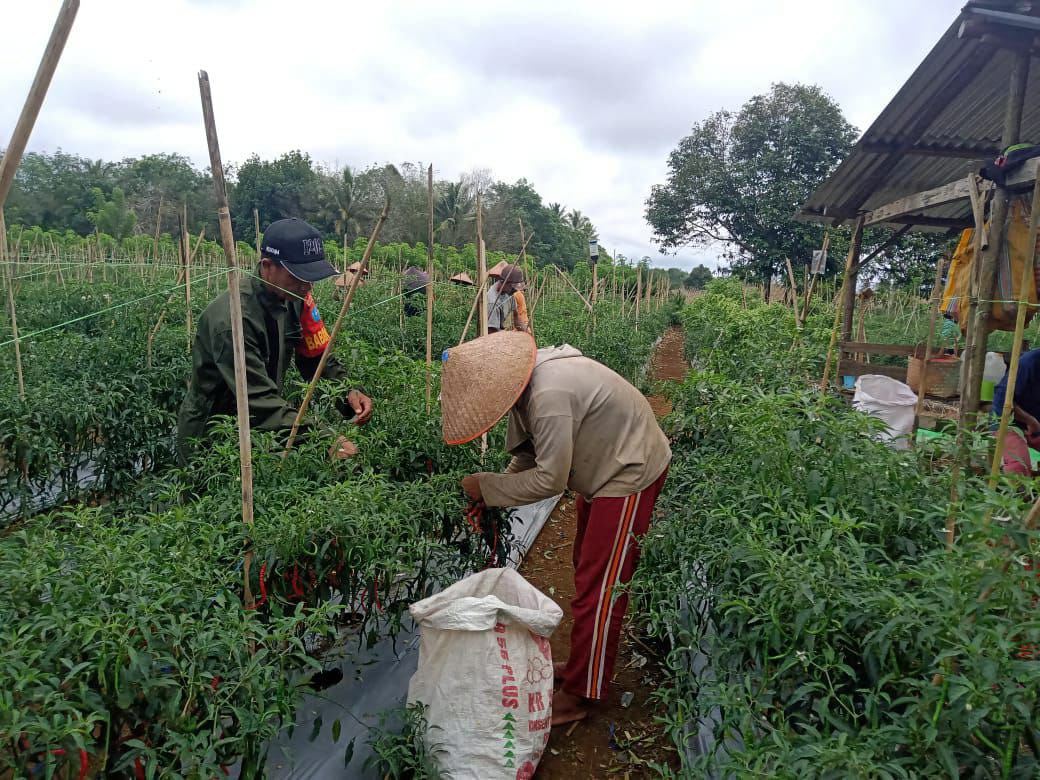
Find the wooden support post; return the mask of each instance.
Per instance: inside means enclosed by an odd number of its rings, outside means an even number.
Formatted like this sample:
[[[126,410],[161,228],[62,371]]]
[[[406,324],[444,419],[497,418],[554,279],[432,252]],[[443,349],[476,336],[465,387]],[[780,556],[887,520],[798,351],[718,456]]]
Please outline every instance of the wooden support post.
[[[925,397],[925,392],[927,385],[927,371],[932,355],[938,312],[941,303],[943,270],[944,272],[945,257],[940,255],[937,264],[934,284],[930,304],[930,316],[928,332],[921,370],[921,384],[917,391],[918,399],[916,403],[914,429],[918,428]]]
[[[1023,264],[1019,285],[1019,291],[1010,365],[1008,371],[1004,402],[997,434],[996,445],[990,473],[989,483],[990,489],[995,486],[1001,470],[1008,432],[1014,405],[1014,396],[1021,353],[1025,321],[1028,308],[1028,290],[1035,289],[1035,282],[1033,278],[1036,242],[1040,233],[1040,177],[1034,184],[1031,208],[1029,238],[1029,253]]]
[[[158,205],[156,217],[156,224],[153,245],[153,263],[158,266],[160,260],[159,255],[159,240],[161,228],[162,210],[164,203],[164,194],[160,194],[160,199]],[[154,277],[154,267],[153,269],[153,279]]]
[[[855,292],[855,279],[849,279],[852,275],[851,271],[857,263],[862,241],[863,221],[862,215],[855,223],[847,257],[841,291],[836,302],[834,319],[831,336],[826,356],[825,368],[821,384],[821,393],[825,394],[828,390],[833,357],[838,335],[839,326],[843,311],[843,307],[836,305],[846,300],[849,287]]]
[[[9,261],[6,226],[3,209],[0,209],[0,265],[3,265],[8,308],[11,324],[19,398],[24,401],[26,396],[25,391],[22,361],[20,347],[20,340],[17,323],[17,317],[14,293],[15,277]]]
[[[598,262],[592,261],[592,288],[590,298],[592,303],[594,307],[597,299],[598,277]]]
[[[79,0],[64,0],[56,20],[25,102],[0,163],[0,211],[2,211],[31,133],[66,43],[79,8]]]
[[[251,438],[240,287],[235,244],[227,198],[208,75],[204,70],[198,74],[205,129],[207,138],[221,238],[227,265],[227,276],[232,334],[236,405],[239,439],[242,518],[250,533],[253,525],[253,473],[251,453]],[[250,546],[245,552],[244,565],[244,603],[247,609],[255,608],[250,581],[253,552]]]
[[[993,233],[988,246],[975,256],[978,263],[978,307],[973,321],[969,325],[974,331],[969,354],[966,345],[963,387],[961,401],[961,426],[973,427],[979,404],[979,399],[991,318],[992,302],[995,287],[997,263],[1006,237],[1005,220],[1008,212],[1009,194],[1006,188],[997,187],[993,195],[990,224]],[[1022,116],[1031,59],[1029,49],[1014,51],[1001,147],[1006,148],[1019,142]]]
[[[371,234],[358,270],[353,276],[330,334],[329,339],[307,388],[289,433],[282,455],[285,458],[295,442],[299,427],[312,399],[316,387],[322,376],[329,357],[358,287],[368,268],[370,258],[381,229],[387,218],[390,207],[390,197],[387,191],[384,205]]]
[[[432,406],[432,338],[434,293],[433,286],[434,252],[433,244],[434,238],[434,196],[432,163],[428,168],[428,228],[427,271],[428,279],[426,287],[426,412],[428,416],[431,412]]]
[[[642,295],[642,281],[641,266],[637,264],[636,286],[636,290],[634,306],[635,325],[635,329],[637,332],[639,328],[640,308],[640,303]],[[591,303],[589,307],[591,309]]]

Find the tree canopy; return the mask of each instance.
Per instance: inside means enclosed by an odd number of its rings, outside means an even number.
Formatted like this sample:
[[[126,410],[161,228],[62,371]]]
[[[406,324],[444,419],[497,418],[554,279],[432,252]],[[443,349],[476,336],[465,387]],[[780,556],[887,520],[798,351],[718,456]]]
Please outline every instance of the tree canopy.
[[[646,217],[662,250],[694,245],[720,245],[733,268],[767,285],[786,257],[805,261],[822,240],[822,227],[793,220],[796,211],[848,152],[857,134],[835,101],[816,86],[776,83],[767,94],[752,97],[738,112],[720,111],[697,123],[669,156],[667,183],[654,186],[647,201]]]

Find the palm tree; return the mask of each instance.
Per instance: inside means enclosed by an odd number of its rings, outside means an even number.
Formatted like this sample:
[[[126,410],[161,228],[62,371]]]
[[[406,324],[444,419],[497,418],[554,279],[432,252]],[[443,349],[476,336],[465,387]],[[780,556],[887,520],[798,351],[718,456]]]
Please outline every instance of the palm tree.
[[[319,219],[332,225],[334,232],[342,236],[348,242],[361,233],[363,222],[372,216],[370,204],[363,202],[358,181],[350,167],[346,165],[338,174],[324,175],[319,186],[320,205],[318,211]]]
[[[596,232],[591,220],[576,209],[570,212],[567,216],[567,224],[574,230],[584,236],[586,240],[590,240],[596,237]]]
[[[461,179],[459,182],[448,183],[441,193],[435,205],[435,215],[436,229],[442,243],[456,245],[464,234],[463,229],[467,222],[472,222],[475,218],[475,204],[471,191]]]
[[[565,207],[559,203],[551,203],[546,207],[551,216],[555,218],[558,222],[563,222],[566,212]]]

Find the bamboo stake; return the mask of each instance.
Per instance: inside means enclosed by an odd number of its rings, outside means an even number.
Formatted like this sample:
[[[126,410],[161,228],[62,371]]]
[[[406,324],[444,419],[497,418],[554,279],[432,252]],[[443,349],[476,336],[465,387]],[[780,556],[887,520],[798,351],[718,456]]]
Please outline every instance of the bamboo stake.
[[[434,293],[433,286],[434,252],[433,246],[434,234],[434,196],[432,163],[428,168],[427,186],[428,192],[428,236],[427,259],[426,312],[426,411],[427,415],[431,414],[432,402],[432,338]]]
[[[588,312],[592,313],[592,306],[590,302],[576,287],[567,276],[562,273],[558,266],[554,264],[552,266],[560,278],[562,278],[579,297],[583,302]]]
[[[0,208],[0,262],[4,269],[5,285],[7,292],[7,300],[12,332],[19,397],[23,402],[26,398],[21,354],[14,291],[14,274],[8,266],[8,251],[6,227],[4,212]]]
[[[257,262],[260,261],[262,254],[262,246],[261,248],[262,241],[259,224],[258,208],[253,208],[255,236],[255,243],[257,254]],[[344,237],[344,243],[346,243],[346,237]]]
[[[852,270],[858,258],[864,222],[864,217],[860,215],[855,224],[847,258],[841,291],[835,302],[835,315],[826,357],[824,373],[821,384],[821,393],[825,394],[828,390],[833,354],[837,342],[838,330],[842,319],[843,309],[840,304],[845,298],[847,285],[849,284]]]
[[[188,232],[187,215],[187,207],[184,203],[182,214],[182,229],[183,251],[186,313],[185,317],[187,348],[190,353],[192,345],[192,326],[193,322],[191,296],[191,266],[192,262],[190,242],[190,236]]]
[[[458,343],[460,345],[464,342],[470,326],[474,314],[477,309],[479,301],[483,295],[485,291],[483,287],[478,286],[475,297]]]
[[[373,229],[358,270],[353,276],[330,335],[329,341],[324,350],[303,398],[290,431],[282,457],[285,458],[293,445],[300,425],[315,391],[316,386],[322,375],[333,347],[360,281],[367,270],[371,255],[380,232],[388,216],[390,205],[389,191],[387,193],[383,208]]]
[[[802,318],[798,301],[799,297],[792,264],[790,258],[786,256],[785,260],[788,277],[791,287],[792,308],[795,317],[796,329],[800,331],[802,327]]]
[[[51,33],[20,115],[0,164],[0,211],[4,206],[31,133],[71,30],[74,20],[79,8],[79,0],[64,0]]]
[[[161,228],[161,213],[164,202],[164,194],[160,194],[160,198],[157,210],[156,219],[156,224],[153,245],[153,261],[157,266],[160,260],[159,253],[159,240]]]
[[[1022,268],[1011,359],[1007,379],[1004,402],[997,434],[996,446],[988,483],[991,489],[995,486],[999,476],[1006,444],[1006,439],[1014,405],[1014,395],[1021,353],[1026,314],[1029,307],[1028,302],[1027,287],[1033,279],[1036,245],[1040,228],[1040,176],[1034,184],[1031,208],[1028,257]]]
[[[476,206],[476,230],[477,280],[478,289],[483,289],[487,282],[487,276],[486,259],[482,253],[483,233],[482,200],[481,195],[478,191]],[[478,314],[479,320],[478,333],[482,336],[487,334],[487,319],[488,315],[486,298],[482,296],[478,302]]]
[[[250,533],[254,521],[253,506],[253,470],[251,452],[251,439],[240,288],[240,281],[235,244],[227,198],[226,189],[212,102],[209,78],[206,71],[200,71],[198,77],[220,230],[226,261],[233,349],[236,407],[239,437],[242,519]],[[244,560],[244,602],[247,609],[255,608],[250,581],[250,572],[253,554],[251,546],[246,549]]]
[[[915,430],[919,426],[920,416],[923,409],[927,379],[927,373],[932,354],[939,305],[940,305],[942,289],[941,289],[945,258],[940,255],[937,263],[935,279],[931,299],[931,306],[929,327],[921,370],[921,383],[917,391],[918,395],[915,412]]]
[[[805,313],[805,317],[807,317],[816,282],[821,274],[812,274],[807,285],[803,308],[802,309]],[[825,234],[821,249],[825,257],[829,246],[829,229],[825,229]],[[826,272],[826,264],[823,271]]]
[[[637,266],[635,305],[634,311],[635,315],[635,329],[637,332],[639,328],[640,306],[640,302],[642,295],[642,283],[641,266]]]

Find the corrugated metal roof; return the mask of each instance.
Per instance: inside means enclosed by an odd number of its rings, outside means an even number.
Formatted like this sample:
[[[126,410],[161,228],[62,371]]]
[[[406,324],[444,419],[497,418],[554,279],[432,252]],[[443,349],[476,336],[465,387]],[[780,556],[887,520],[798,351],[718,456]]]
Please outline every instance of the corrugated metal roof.
[[[958,38],[961,22],[977,16],[972,9],[988,8],[1040,16],[1040,2],[1022,4],[1019,0],[992,0],[969,3],[833,174],[818,189],[803,207],[800,217],[819,220],[848,219],[904,196],[942,185],[968,175],[997,154],[1002,134],[1013,53],[975,38]],[[1040,67],[1032,57],[1020,139],[1040,143]],[[965,201],[929,209],[926,216],[970,220],[970,205]]]

